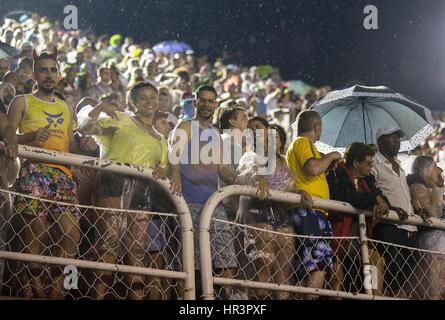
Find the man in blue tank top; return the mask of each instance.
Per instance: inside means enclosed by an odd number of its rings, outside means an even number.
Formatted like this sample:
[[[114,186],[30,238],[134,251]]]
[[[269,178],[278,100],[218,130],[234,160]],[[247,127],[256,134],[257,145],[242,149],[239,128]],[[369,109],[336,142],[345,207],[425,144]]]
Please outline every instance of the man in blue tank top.
[[[170,152],[170,157],[171,170],[170,177],[173,193],[182,194],[188,203],[191,212],[195,233],[195,270],[200,270],[200,261],[198,235],[200,214],[205,203],[211,195],[218,190],[218,176],[228,184],[241,184],[241,179],[222,161],[221,148],[222,144],[220,134],[211,124],[214,113],[218,106],[216,90],[211,86],[202,86],[197,89],[193,103],[196,110],[196,116],[192,120],[180,122],[174,130]],[[212,221],[210,233],[212,248],[212,260],[214,272],[223,277],[232,277],[236,263],[236,255],[234,251],[234,237],[232,227],[228,224]],[[213,213],[213,219],[227,220],[227,215],[222,206],[218,206]],[[172,158],[180,160],[177,164],[173,163]]]

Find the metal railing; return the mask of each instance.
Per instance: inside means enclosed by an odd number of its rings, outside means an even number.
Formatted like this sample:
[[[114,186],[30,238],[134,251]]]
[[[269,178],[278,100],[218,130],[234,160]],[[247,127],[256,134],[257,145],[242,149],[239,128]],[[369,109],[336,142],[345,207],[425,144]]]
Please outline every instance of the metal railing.
[[[359,237],[342,237],[354,249],[348,253],[350,261],[342,265],[347,268],[341,272],[350,278],[356,278],[355,290],[349,289],[341,283],[342,278],[335,274],[331,274],[331,279],[338,278],[337,285],[330,285],[320,289],[303,286],[293,280],[290,252],[295,253],[295,243],[306,237],[282,230],[268,230],[253,226],[224,221],[212,218],[213,213],[220,202],[225,198],[236,195],[256,197],[257,189],[247,186],[227,186],[214,193],[203,207],[199,227],[199,240],[202,293],[203,299],[215,299],[215,285],[241,288],[250,290],[247,296],[252,299],[259,299],[267,296],[280,299],[297,298],[308,294],[339,298],[367,300],[405,298],[439,299],[445,290],[441,281],[445,282],[445,253],[400,246],[372,239],[366,236],[365,216],[372,217],[371,212],[354,208],[349,203],[315,198],[314,203],[316,208],[357,215],[359,220]],[[164,214],[165,220],[170,216],[178,216],[181,235],[181,253],[182,271],[165,270],[161,268],[143,267],[78,259],[63,258],[47,255],[38,255],[0,249],[0,259],[62,266],[71,265],[84,269],[108,271],[118,273],[143,275],[184,281],[182,295],[184,299],[195,299],[193,224],[187,204],[183,198],[171,195],[168,182],[155,180],[171,198],[176,208],[177,215]],[[240,232],[232,238],[243,237],[242,241],[251,240],[249,246],[254,247],[257,261],[242,265],[237,275],[230,277],[215,276],[212,269],[212,260],[217,252],[212,252],[211,229],[211,221],[216,221]],[[45,163],[54,163],[108,171],[153,180],[151,170],[128,164],[25,146],[19,146],[19,157]],[[406,276],[399,287],[409,285],[413,293],[406,296],[400,296],[393,293],[374,292],[374,266],[389,264],[383,257],[387,254],[398,255],[403,252],[413,264],[410,277]],[[428,223],[418,216],[413,216],[402,223],[426,227],[434,230],[445,230],[445,222],[439,219],[431,218]],[[297,205],[301,203],[301,195],[270,190],[270,200]],[[131,214],[135,211],[76,205],[81,210],[109,210],[122,214]],[[391,211],[382,220],[387,222],[400,223],[399,218],[395,212]],[[33,198],[1,189],[1,193],[16,197]],[[352,270],[350,262],[360,260],[358,270]],[[144,212],[144,214],[163,217],[163,213]],[[51,205],[73,206],[73,204],[51,202]],[[395,275],[390,275],[392,282],[402,281]],[[257,277],[258,273],[266,274],[267,282],[261,277]],[[328,240],[341,240],[331,236]],[[262,246],[263,250],[259,253],[258,246]],[[384,278],[379,273],[378,278]],[[373,255],[378,251],[380,255]]]
[[[114,215],[126,214],[130,216],[141,213],[151,217],[160,217],[161,224],[169,218],[179,219],[181,255],[178,259],[181,261],[182,271],[165,270],[154,267],[140,267],[115,263],[107,263],[95,261],[87,261],[80,259],[63,258],[49,255],[37,255],[24,252],[14,252],[1,249],[0,258],[8,260],[63,266],[70,265],[81,268],[120,273],[149,276],[183,281],[181,297],[188,300],[195,299],[195,288],[193,227],[189,209],[183,197],[171,195],[169,182],[165,180],[155,180],[150,169],[126,163],[120,163],[107,160],[60,152],[39,148],[19,145],[19,157],[42,163],[54,163],[76,167],[80,167],[107,171],[127,176],[140,177],[146,178],[160,186],[170,197],[176,209],[176,214],[166,214],[150,212],[139,212],[128,210],[102,208],[47,201],[43,199],[38,200],[50,206],[72,206],[84,211],[93,210],[97,213],[105,210],[112,211]],[[2,194],[12,197],[23,197],[26,201],[33,197],[2,190]]]
[[[359,249],[349,257],[353,260],[359,258],[360,262],[361,275],[354,274],[362,281],[360,288],[354,292],[347,290],[339,290],[340,286],[321,289],[292,285],[289,280],[290,275],[280,283],[267,283],[272,281],[252,281],[255,277],[248,278],[236,277],[231,278],[215,276],[212,269],[212,260],[217,253],[212,252],[212,247],[210,229],[212,218],[212,214],[220,202],[227,197],[239,195],[257,197],[255,187],[232,185],[219,190],[209,198],[204,207],[200,218],[199,237],[201,260],[202,298],[211,300],[215,298],[215,290],[214,285],[248,288],[254,291],[263,290],[282,292],[318,295],[341,298],[370,300],[376,299],[416,298],[420,297],[415,295],[399,296],[374,292],[372,288],[377,285],[370,283],[377,281],[371,267],[378,264],[385,265],[384,259],[376,253],[377,244],[384,245],[383,253],[379,251],[383,256],[389,248],[397,248],[398,246],[371,239],[366,236],[366,229],[365,216],[372,217],[371,212],[354,208],[350,204],[337,201],[314,198],[314,207],[317,208],[355,215],[359,216],[359,242]],[[421,276],[415,279],[416,283],[410,283],[412,288],[425,286],[420,282],[425,281],[426,271],[421,270],[421,266],[428,265],[428,261],[434,260],[439,267],[442,260],[445,261],[445,253],[435,252],[413,248],[407,248],[411,255],[419,256],[420,251],[424,253],[421,258],[423,263],[416,262],[412,273],[421,272]],[[439,230],[445,230],[445,222],[432,217],[428,223],[418,216],[413,216],[402,223],[432,228]],[[301,204],[301,195],[271,190],[269,199],[284,203]],[[399,217],[393,210],[381,220],[387,222],[400,223]],[[264,252],[261,267],[269,270],[269,280],[272,275],[271,267],[273,261],[265,263]],[[268,233],[268,237],[274,239],[279,232],[267,230],[263,230],[259,232]],[[259,229],[249,226],[241,226],[227,221],[233,228],[243,227],[249,230]],[[287,234],[280,235],[300,239],[305,236]],[[425,295],[425,299],[432,299],[436,297]],[[355,239],[351,237],[346,239],[351,243]],[[252,299],[258,299],[257,295],[253,294]],[[252,230],[246,232],[252,235]],[[274,250],[284,250],[280,247]],[[445,288],[435,288],[436,291]],[[339,239],[333,237],[329,240]],[[379,274],[380,279],[384,276]]]

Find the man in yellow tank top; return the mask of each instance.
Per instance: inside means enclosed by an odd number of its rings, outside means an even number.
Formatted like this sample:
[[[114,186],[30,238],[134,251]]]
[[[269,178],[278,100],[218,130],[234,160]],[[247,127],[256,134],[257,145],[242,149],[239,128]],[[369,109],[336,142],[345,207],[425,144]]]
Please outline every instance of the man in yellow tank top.
[[[11,103],[8,114],[8,119],[13,130],[18,132],[18,143],[65,152],[73,151],[75,147],[72,128],[72,122],[70,112],[65,102],[55,97],[54,92],[60,77],[56,49],[54,53],[44,52],[39,55],[33,50],[33,79],[37,84],[37,89],[34,93],[17,96]],[[75,258],[77,251],[77,245],[80,238],[79,223],[79,210],[73,206],[49,205],[40,201],[18,196],[15,205],[22,214],[26,227],[22,238],[25,244],[25,253],[41,255],[48,244],[43,245],[46,231],[57,231],[51,238],[59,244],[53,255],[66,258]],[[73,204],[77,203],[77,189],[70,168],[61,165],[37,163],[30,161],[25,161],[21,167],[17,184],[17,191],[23,194]],[[29,263],[29,267],[33,297],[41,298],[63,298],[63,284],[64,278],[61,267],[54,267],[53,282],[48,293],[44,290],[40,279],[41,265],[37,263]],[[57,226],[54,230],[49,226]]]

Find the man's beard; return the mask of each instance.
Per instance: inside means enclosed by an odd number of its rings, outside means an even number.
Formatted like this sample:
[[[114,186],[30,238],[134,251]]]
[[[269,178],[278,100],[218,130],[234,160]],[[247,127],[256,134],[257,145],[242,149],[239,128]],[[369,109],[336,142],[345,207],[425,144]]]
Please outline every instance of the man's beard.
[[[209,115],[204,115],[202,112],[198,111],[197,110],[197,114],[202,118],[206,120],[212,119],[214,115],[214,112],[210,112]]]
[[[56,88],[56,87],[54,84],[50,89],[43,87],[45,86],[42,86],[38,85],[38,90],[44,93],[49,94],[53,94]]]

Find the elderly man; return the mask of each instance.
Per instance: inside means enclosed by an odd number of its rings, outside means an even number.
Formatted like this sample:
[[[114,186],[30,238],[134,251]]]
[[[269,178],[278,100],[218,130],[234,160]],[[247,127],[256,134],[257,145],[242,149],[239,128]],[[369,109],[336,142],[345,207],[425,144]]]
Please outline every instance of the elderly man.
[[[318,113],[311,110],[305,110],[299,114],[296,121],[297,125],[298,137],[291,143],[286,154],[286,160],[295,177],[295,186],[297,190],[304,190],[313,197],[329,199],[329,188],[325,173],[333,163],[339,160],[341,156],[337,151],[321,156],[313,144],[320,139],[322,130],[322,122]],[[302,281],[305,286],[315,288],[322,288],[327,268],[331,268],[333,253],[328,241],[320,237],[332,237],[331,223],[327,220],[327,212],[318,209],[294,208],[292,214],[292,219],[295,231],[299,235],[311,236],[315,238],[297,238],[301,245],[296,245],[298,249],[295,259],[295,264],[297,280]],[[318,297],[309,296],[310,300]]]

